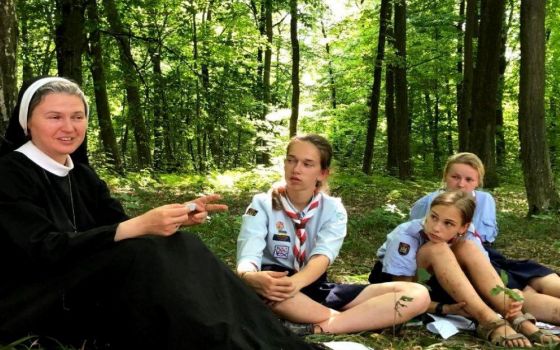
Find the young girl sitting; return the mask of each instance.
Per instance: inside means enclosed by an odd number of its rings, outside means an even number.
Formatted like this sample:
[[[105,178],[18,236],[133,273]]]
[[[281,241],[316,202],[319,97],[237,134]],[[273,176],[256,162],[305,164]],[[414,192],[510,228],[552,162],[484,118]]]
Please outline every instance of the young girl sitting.
[[[478,187],[483,185],[485,171],[482,161],[473,153],[464,152],[449,157],[444,170],[442,184],[443,190],[459,190],[472,194],[477,202],[472,224],[468,230],[482,240],[491,262],[495,269],[507,273],[508,277],[508,288],[522,290],[525,298],[523,309],[526,313],[517,319],[514,324],[520,327],[536,330],[532,323],[537,319],[548,323],[560,324],[560,293],[560,277],[552,270],[532,260],[516,260],[508,259],[499,252],[491,247],[498,233],[495,201],[490,193],[478,190]],[[411,219],[420,218],[426,214],[431,202],[442,190],[430,193],[419,200],[413,205],[410,213]],[[531,340],[537,343],[557,343],[560,338],[542,331],[536,331],[529,336]],[[458,305],[446,305],[446,308],[456,309]]]
[[[419,267],[425,269],[433,276],[428,283],[431,288],[431,299],[451,303],[460,302],[464,313],[478,321],[477,334],[481,337],[489,340],[494,344],[509,347],[531,347],[531,342],[522,334],[517,333],[508,322],[521,315],[521,303],[500,295],[492,295],[491,290],[497,286],[503,287],[503,283],[485,255],[483,247],[477,237],[467,230],[472,220],[475,208],[474,200],[470,194],[460,191],[441,193],[433,199],[429,212],[424,219],[417,219],[401,224],[387,236],[387,241],[378,249],[377,254],[380,261],[375,265],[369,280],[374,283],[396,280],[412,281],[416,279]],[[442,303],[429,310],[438,314],[442,313]],[[509,321],[504,321],[496,315],[497,311]]]
[[[237,270],[239,275],[270,307],[292,329],[299,327],[299,334],[325,333],[345,333],[380,329],[404,322],[426,311],[429,304],[427,289],[417,283],[395,282],[377,285],[356,285],[328,283],[326,271],[338,254],[346,234],[347,215],[340,199],[329,196],[324,191],[332,155],[332,148],[326,139],[317,135],[293,137],[288,146],[284,167],[285,185],[255,196],[243,216],[243,222],[238,239]],[[410,297],[410,301],[395,314],[394,305],[402,297]]]

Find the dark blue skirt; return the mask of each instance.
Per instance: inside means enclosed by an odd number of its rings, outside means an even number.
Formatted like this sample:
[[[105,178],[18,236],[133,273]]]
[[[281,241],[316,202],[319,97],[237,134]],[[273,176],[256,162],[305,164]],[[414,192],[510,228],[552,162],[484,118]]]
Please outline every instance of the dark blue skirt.
[[[555,272],[547,267],[540,264],[532,260],[524,259],[526,260],[520,260],[508,259],[498,251],[486,245],[484,247],[488,253],[491,263],[498,273],[500,275],[500,271],[504,271],[508,276],[507,287],[511,289],[516,289],[523,290],[529,283],[531,279],[546,276]]]
[[[507,287],[511,289],[516,289],[523,290],[530,282],[534,278],[543,277],[556,272],[532,260],[518,260],[508,259],[495,249],[485,245],[484,247],[488,253],[491,264],[500,276],[500,271],[504,271],[508,276]],[[430,279],[425,284],[429,287],[431,300],[446,303],[455,303],[454,299],[448,294],[438,282],[436,277],[432,275]],[[381,261],[377,261],[371,271],[369,277],[369,283],[376,283],[387,282],[393,280],[393,276],[389,274],[382,272],[383,265]]]
[[[341,310],[346,305],[355,299],[363,290],[368,285],[350,284],[341,284],[329,282],[327,277],[327,273],[324,273],[321,277],[311,284],[301,290],[301,292],[317,302],[329,308],[336,310]],[[277,271],[279,272],[288,271],[288,276],[292,275],[297,271],[278,265],[263,265],[261,269],[263,271]]]

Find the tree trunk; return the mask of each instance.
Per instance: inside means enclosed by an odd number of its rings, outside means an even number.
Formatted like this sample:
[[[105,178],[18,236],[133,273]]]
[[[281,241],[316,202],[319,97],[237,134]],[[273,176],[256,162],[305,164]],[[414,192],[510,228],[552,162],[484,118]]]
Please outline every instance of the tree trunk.
[[[82,0],[77,1],[73,0],[56,0],[56,34],[55,38],[57,58],[58,74],[61,76],[73,79],[78,85],[82,86],[82,54],[85,48],[84,24],[85,20],[84,15],[85,7]]]
[[[558,167],[558,149],[560,145],[560,141],[557,105],[558,105],[556,96],[558,96],[556,92],[556,88],[551,89],[553,92],[549,98],[550,118],[549,132],[550,138],[551,143],[549,148],[550,152],[551,169],[556,170]]]
[[[546,135],[544,106],[545,74],[544,68],[545,62],[545,35],[544,31],[545,15],[545,0],[521,0],[521,18],[520,37],[521,51],[519,101],[519,132],[521,151],[521,157],[528,203],[528,215],[536,214],[560,207],[560,199],[556,190],[550,164]]]
[[[22,70],[22,81],[26,81],[30,79],[34,76],[33,69],[31,63],[30,57],[31,51],[28,26],[29,22],[29,13],[26,8],[25,4],[21,3],[17,7],[23,7],[19,9],[19,20],[21,27],[20,43],[21,43]]]
[[[154,75],[154,96],[155,94],[154,104],[154,167],[161,170],[170,171],[176,170],[178,165],[175,156],[172,138],[172,134],[173,130],[171,118],[166,109],[167,103],[166,92],[167,90],[161,68],[161,38],[158,38],[158,43],[156,47],[152,49],[151,56],[152,68]]]
[[[456,27],[458,37],[457,40],[457,59],[456,67],[458,76],[463,76],[463,52],[464,40],[463,27],[465,23],[464,16],[465,18],[465,0],[461,0],[459,7],[459,18]],[[458,80],[456,83],[456,113],[458,123],[463,114],[463,100],[462,102],[463,94],[463,80]]]
[[[380,10],[380,19],[377,49],[373,78],[373,82],[370,97],[370,106],[368,123],[367,128],[366,141],[364,154],[362,171],[366,174],[371,174],[371,168],[373,157],[375,138],[378,121],[380,93],[385,46],[385,39],[387,28],[391,14],[391,4],[389,0],[382,0]]]
[[[453,121],[451,99],[446,99],[447,120],[446,131],[446,136],[447,156],[451,156],[454,152],[453,141],[453,132],[454,128]],[[446,92],[448,96],[451,96],[450,85],[449,80],[446,83]]]
[[[321,27],[322,33],[326,43],[325,45],[325,49],[328,62],[328,69],[329,85],[331,105],[331,109],[336,109],[337,105],[336,89],[334,73],[333,64],[331,54],[330,45],[328,41],[328,38],[324,22],[325,21],[321,20]]]
[[[393,70],[394,66],[391,62],[385,61],[385,67],[385,113],[387,128],[387,158],[386,169],[390,175],[395,176],[398,174],[398,165],[396,155],[396,144],[398,140],[395,123],[395,109],[394,102],[395,98],[394,93],[394,74]],[[386,36],[388,45],[393,49],[394,47],[393,31],[391,27],[388,27]],[[388,16],[390,22],[392,15],[392,4],[389,8],[390,12]]]
[[[5,0],[0,7],[0,43],[0,131],[0,135],[4,135],[9,120],[13,109],[17,101],[17,21],[15,9],[16,5],[14,0]]]
[[[504,128],[503,110],[502,105],[504,91],[505,77],[505,72],[507,67],[506,52],[506,45],[509,29],[512,25],[515,5],[513,0],[508,1],[510,9],[508,19],[502,31],[500,49],[500,62],[499,67],[498,90],[497,100],[498,100],[496,112],[496,160],[498,166],[504,166],[506,155],[506,144]]]
[[[271,92],[270,88],[271,74],[272,47],[273,43],[273,35],[272,12],[272,0],[264,0],[265,6],[265,26],[267,41],[267,45],[265,51],[264,67],[263,78],[263,90],[264,116],[268,115],[268,109],[271,102]]]
[[[263,83],[264,80],[263,75],[264,65],[263,58],[263,54],[265,50],[263,50],[262,44],[259,44],[257,50],[257,70],[255,82],[254,94],[257,100],[262,101],[264,100],[264,96]],[[264,0],[261,0],[260,7],[255,0],[251,0],[250,5],[256,25],[260,38],[263,38],[266,34],[266,19],[265,6]]]
[[[149,143],[149,136],[142,112],[140,97],[140,91],[138,78],[138,74],[132,54],[128,36],[122,23],[114,1],[115,0],[103,0],[104,5],[108,21],[115,36],[119,49],[123,78],[127,94],[128,112],[128,119],[132,124],[136,145],[138,168],[143,169],[151,167],[151,153]]]
[[[257,133],[255,140],[255,162],[258,164],[270,165],[270,154],[266,135],[270,133],[271,129],[266,120],[266,116],[271,102],[270,83],[270,75],[272,55],[272,40],[273,36],[272,15],[272,0],[263,0],[260,5],[260,10],[258,10],[255,1],[251,1],[251,5],[259,32],[261,38],[266,37],[266,44],[264,50],[259,44],[257,55],[257,84],[255,96],[262,103],[262,107],[259,113],[259,117],[262,122],[257,124],[256,129]],[[263,58],[263,51],[264,53],[264,61]]]
[[[466,21],[463,47],[464,51],[463,68],[463,80],[461,85],[462,91],[461,112],[458,116],[458,129],[459,151],[463,152],[469,149],[469,141],[471,126],[473,75],[473,39],[477,30],[477,0],[466,0]]]
[[[482,0],[481,7],[481,18],[477,60],[473,84],[472,115],[472,127],[469,136],[469,145],[470,151],[478,155],[485,166],[486,173],[485,182],[486,187],[492,188],[498,186],[498,180],[496,170],[495,140],[496,130],[496,118],[499,66],[501,33],[505,4],[504,0]]]
[[[433,171],[434,175],[440,174],[441,164],[441,157],[439,139],[439,97],[436,91],[435,104],[432,113],[432,103],[430,98],[429,93],[425,93],[426,110],[428,119],[428,123],[433,155]]]
[[[204,143],[200,140],[204,137],[203,133],[203,129],[201,126],[203,123],[201,116],[202,116],[202,100],[199,80],[198,77],[195,81],[195,108],[196,130],[195,139],[196,137],[196,150],[194,153],[198,162],[198,171],[202,172],[206,172],[206,159],[204,147]],[[194,69],[198,72],[198,62],[199,58],[198,51],[198,38],[195,6],[191,6],[192,16],[192,32]]]
[[[91,72],[94,83],[94,89],[97,115],[99,123],[99,136],[105,152],[108,158],[118,172],[123,172],[123,166],[117,144],[114,130],[112,125],[106,85],[105,67],[103,62],[101,40],[98,26],[100,22],[96,0],[88,0],[87,6],[89,34],[89,55],[91,60],[90,67]]]
[[[395,32],[395,43],[396,53],[400,63],[394,69],[395,78],[396,112],[395,124],[396,130],[399,140],[397,144],[396,152],[398,167],[398,175],[400,179],[409,179],[412,175],[412,165],[410,157],[410,136],[408,106],[408,95],[406,59],[406,0],[399,0],[395,2],[394,30]]]
[[[289,129],[289,136],[291,137],[297,134],[297,126],[299,115],[299,99],[300,95],[299,76],[300,54],[299,44],[297,30],[297,23],[298,19],[297,10],[297,0],[290,0],[290,13],[291,17],[290,24],[290,33],[292,52],[292,71],[291,76],[292,84],[291,115]]]

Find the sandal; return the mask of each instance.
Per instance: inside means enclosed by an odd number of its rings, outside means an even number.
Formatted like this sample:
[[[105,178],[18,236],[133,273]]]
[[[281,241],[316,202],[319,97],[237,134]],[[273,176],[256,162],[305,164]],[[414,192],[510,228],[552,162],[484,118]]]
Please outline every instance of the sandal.
[[[551,339],[557,335],[547,330],[540,329],[526,337],[532,342],[539,345],[555,345],[560,344],[560,341]],[[537,320],[533,315],[529,313],[525,313],[517,317],[512,321],[512,325],[515,331],[519,333],[521,323],[528,321],[535,325]],[[546,338],[549,338],[547,342]],[[543,341],[543,337],[545,338]]]
[[[498,318],[490,322],[484,324],[480,323],[479,324],[476,329],[476,332],[479,337],[490,342],[494,345],[498,346],[507,347],[507,342],[511,340],[524,339],[529,339],[520,333],[515,333],[503,335],[498,335],[492,336],[499,327],[509,326],[509,323],[502,319]]]

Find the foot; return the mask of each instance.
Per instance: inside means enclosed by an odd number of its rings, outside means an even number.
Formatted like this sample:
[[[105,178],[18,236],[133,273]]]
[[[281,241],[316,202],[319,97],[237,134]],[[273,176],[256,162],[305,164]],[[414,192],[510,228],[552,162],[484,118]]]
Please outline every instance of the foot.
[[[542,345],[555,345],[560,343],[560,338],[554,334],[540,329],[536,325],[536,320],[534,316],[529,313],[525,313],[517,316],[511,320],[513,326],[516,331],[521,333],[525,335],[534,343]]]
[[[501,319],[497,319],[483,324],[481,323],[477,328],[477,334],[484,339],[490,341],[492,344],[504,347],[515,348],[521,347],[522,348],[528,348],[532,347],[531,342],[522,334],[518,333],[511,327],[509,325],[507,321]]]

